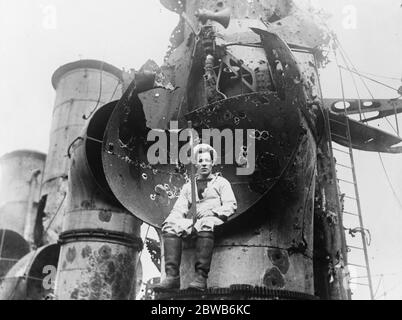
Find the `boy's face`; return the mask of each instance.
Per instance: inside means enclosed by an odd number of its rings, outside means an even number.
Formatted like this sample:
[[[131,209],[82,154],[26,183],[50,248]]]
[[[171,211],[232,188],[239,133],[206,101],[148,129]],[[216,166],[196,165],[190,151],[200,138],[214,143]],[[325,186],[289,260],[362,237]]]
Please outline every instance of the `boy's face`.
[[[196,166],[197,170],[197,174],[203,177],[208,177],[212,170],[213,165],[210,153],[208,152],[204,152],[197,155],[197,161]]]

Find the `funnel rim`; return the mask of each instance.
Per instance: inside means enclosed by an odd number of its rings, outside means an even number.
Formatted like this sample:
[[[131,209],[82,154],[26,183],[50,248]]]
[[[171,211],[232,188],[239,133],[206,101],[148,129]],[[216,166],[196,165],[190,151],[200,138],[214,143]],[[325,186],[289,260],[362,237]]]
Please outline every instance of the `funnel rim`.
[[[53,88],[56,90],[60,80],[67,72],[72,71],[78,69],[86,69],[84,68],[102,70],[111,74],[115,76],[120,80],[122,80],[122,70],[108,63],[99,60],[89,59],[82,59],[84,60],[79,60],[65,64],[59,67],[54,73],[51,80]]]

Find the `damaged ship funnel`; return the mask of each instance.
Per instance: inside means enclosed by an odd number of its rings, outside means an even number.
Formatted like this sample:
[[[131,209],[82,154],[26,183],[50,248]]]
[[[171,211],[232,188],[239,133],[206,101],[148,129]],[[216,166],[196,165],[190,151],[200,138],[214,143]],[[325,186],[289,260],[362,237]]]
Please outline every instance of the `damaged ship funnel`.
[[[37,233],[35,227],[37,224],[37,210],[39,203],[39,196],[46,155],[39,152],[28,150],[18,150],[3,155],[0,159],[0,168],[2,175],[0,186],[0,282],[12,266],[22,257],[29,252],[30,246],[34,244]]]
[[[71,147],[71,165],[69,173],[68,187],[69,193],[66,214],[63,220],[63,228],[59,238],[61,245],[56,282],[55,295],[57,299],[66,300],[74,299],[103,300],[121,300],[134,299],[136,290],[136,272],[139,262],[138,252],[142,249],[142,241],[140,237],[140,230],[141,222],[119,204],[110,191],[103,172],[101,157],[101,152],[103,133],[110,115],[116,103],[112,102],[104,106],[93,115],[86,128],[84,135]]]
[[[0,158],[0,164],[2,172],[2,178],[0,188],[0,228],[13,230],[30,242],[33,242],[33,234],[36,217],[36,210],[38,205],[41,181],[46,159],[46,155],[39,152],[27,150],[19,150],[6,154]]]
[[[67,155],[69,145],[81,134],[93,112],[96,108],[115,99],[119,99],[122,93],[122,71],[114,66],[102,61],[94,60],[80,60],[63,65],[56,70],[52,77],[52,84],[56,92],[50,136],[48,155],[44,175],[41,197],[46,200],[44,222],[44,228],[49,230],[44,238],[45,243],[54,243],[61,228],[62,218],[65,211],[69,164],[69,159]],[[53,216],[58,212],[57,217]]]

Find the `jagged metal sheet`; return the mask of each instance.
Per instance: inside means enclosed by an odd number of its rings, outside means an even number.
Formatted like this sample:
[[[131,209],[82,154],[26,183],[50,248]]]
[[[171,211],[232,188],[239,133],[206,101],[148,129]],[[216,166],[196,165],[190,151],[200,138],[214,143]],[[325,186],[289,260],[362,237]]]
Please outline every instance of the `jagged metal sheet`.
[[[301,73],[296,60],[289,47],[277,34],[256,28],[251,28],[256,33],[260,35],[263,45],[270,67],[272,79],[276,90],[280,98],[289,100],[293,99],[295,100],[299,99],[305,103],[305,97],[302,84]]]
[[[352,146],[355,149],[378,152],[393,153],[402,153],[402,148],[392,147],[392,146],[402,142],[401,138],[381,130],[377,128],[366,125],[340,114],[336,114],[332,112],[329,113],[332,140],[341,145],[348,146],[346,119],[349,124]]]
[[[254,32],[260,36],[270,68],[270,72],[275,89],[281,99],[286,101],[286,103],[300,110],[307,121],[311,129],[316,137],[321,137],[323,130],[323,120],[322,115],[319,111],[319,107],[316,103],[312,103],[313,97],[307,94],[309,91],[307,79],[303,79],[303,75],[299,66],[296,58],[289,47],[281,37],[274,33],[256,28],[251,28]],[[307,100],[311,100],[309,104]]]
[[[254,93],[230,98],[197,109],[185,117],[193,122],[193,128],[201,135],[202,128],[232,129],[254,129],[258,130],[252,138],[256,143],[256,169],[252,175],[244,176],[236,175],[236,164],[230,165],[223,164],[214,168],[231,182],[238,202],[238,214],[244,213],[273,187],[288,165],[298,146],[300,137],[304,134],[301,125],[299,109],[279,99],[276,93]],[[170,212],[183,185],[188,177],[189,168],[175,164],[166,164],[150,165],[147,159],[147,149],[155,142],[148,142],[146,138],[149,130],[145,125],[147,120],[144,115],[142,102],[136,98],[129,108],[124,104],[118,104],[109,121],[104,139],[102,160],[106,178],[114,194],[123,206],[144,222],[159,228]],[[235,162],[240,150],[234,150],[233,155]],[[186,143],[181,141],[179,148]],[[222,154],[229,151],[223,149]],[[242,141],[247,141],[245,136]]]

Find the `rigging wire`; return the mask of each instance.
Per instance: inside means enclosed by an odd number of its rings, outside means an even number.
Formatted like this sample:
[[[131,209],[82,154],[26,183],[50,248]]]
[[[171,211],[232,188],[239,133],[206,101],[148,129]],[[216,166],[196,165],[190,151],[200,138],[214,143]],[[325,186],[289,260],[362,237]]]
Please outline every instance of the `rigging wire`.
[[[336,39],[337,43],[338,43],[339,51],[345,63],[348,68],[347,68],[351,73],[350,67],[349,69],[347,61],[348,59],[350,63],[355,71],[356,74],[359,75],[360,79],[373,99],[374,99],[373,95],[371,91],[365,82],[361,73],[357,72],[356,68],[354,67],[353,63],[348,56],[346,52],[343,48],[338,39]],[[397,195],[397,194],[392,184],[387,171],[381,155],[378,151],[378,155],[389,186],[392,191],[394,197],[398,203],[399,206],[402,210],[402,203]],[[384,296],[386,296],[387,292],[386,290],[381,296],[377,297],[376,298],[381,283],[383,279],[383,277],[381,277],[378,284],[374,294],[374,298],[372,299],[378,299]],[[398,132],[397,132],[386,117],[385,118],[391,127],[397,134],[399,137],[399,129]],[[397,116],[396,118],[396,124],[398,127]],[[364,118],[366,119],[364,112],[363,114]],[[394,288],[388,291],[388,292],[396,288],[395,286]],[[342,52],[342,50],[344,52],[344,56]],[[344,59],[346,55],[347,59]],[[356,84],[354,81],[354,85],[356,86]],[[360,96],[359,99],[360,101]]]
[[[103,68],[104,62],[102,62],[101,65],[100,70],[100,74],[99,93],[97,101],[95,107],[90,111],[89,115],[85,115],[85,114],[81,117],[85,120],[88,120],[93,114],[97,109],[100,103],[101,98],[102,94],[103,80]]]
[[[356,68],[353,63],[346,51],[343,47],[338,38],[335,35],[334,40],[336,43],[342,56],[344,61],[348,60],[354,71],[358,74],[361,81],[372,98],[373,100],[375,99],[370,89],[364,80],[360,73]],[[399,130],[395,130],[395,129],[390,122],[386,116],[385,119],[396,134],[399,136]],[[396,115],[395,114],[396,120],[396,124],[398,128],[398,120]],[[396,90],[398,92],[399,94],[399,90]],[[395,88],[391,89],[395,90]]]
[[[352,150],[350,129],[347,121],[347,138],[349,142],[348,146],[351,164],[354,184],[354,189],[356,198],[356,202],[358,213],[360,227],[354,229],[356,230],[361,229],[357,232],[360,232],[362,240],[364,253],[365,262],[365,266],[368,277],[368,285],[370,296],[371,301],[374,299],[372,283],[371,275],[367,250],[366,245],[367,238],[366,237],[366,230],[369,232],[368,229],[363,228],[363,220],[361,212],[359,196],[355,171],[354,168],[353,150]],[[338,67],[340,78],[342,94],[343,103],[344,107],[345,115],[347,118],[347,113],[345,99],[345,95],[342,71],[339,64],[337,55],[335,50],[333,50],[335,58],[336,63]],[[353,236],[351,229],[349,233]]]
[[[397,80],[402,81],[402,77],[400,78],[385,76],[375,74],[371,73],[365,72],[360,71],[360,73],[370,75],[375,77],[387,79],[392,80]]]
[[[346,60],[344,55],[343,55],[341,50],[339,50],[340,53],[343,60],[345,64],[348,68],[350,76],[351,76],[352,80],[353,81],[357,96],[358,96],[358,102],[359,118],[361,122],[362,120],[362,114],[365,119],[365,115],[366,114],[362,113],[361,106],[361,99],[358,87],[354,76],[352,72],[350,72],[349,67],[348,61]]]
[[[380,153],[378,153],[380,161],[386,177],[389,185],[396,200],[397,200],[398,204],[402,211],[402,203],[398,197],[396,192],[392,184],[390,179],[383,161],[382,157]]]
[[[340,54],[341,54],[344,61],[349,61],[349,62],[353,69],[359,77],[362,83],[365,87],[368,92],[372,98],[373,99],[375,99],[370,89],[364,80],[361,76],[351,59],[337,37],[335,36],[334,40],[339,49]]]
[[[343,48],[343,47],[337,38],[335,37],[334,39],[339,49],[339,51],[345,64],[348,65],[347,61],[349,61],[349,62],[352,67],[353,71],[349,68],[347,70],[351,73],[356,73],[359,77],[361,81],[370,95],[373,100],[375,100],[374,96],[372,92],[358,71],[349,57],[347,53]],[[391,123],[387,117],[384,118],[395,133],[399,136],[399,130],[396,130]],[[345,69],[345,68],[339,65],[337,66]],[[366,119],[365,115],[363,114],[365,119]],[[397,126],[398,128],[398,124],[397,122]],[[361,110],[358,111],[361,112]]]
[[[110,103],[114,97],[115,94],[118,88],[122,83],[122,81],[119,81],[116,85],[111,97],[109,100]]]
[[[402,209],[402,204],[395,191],[388,174],[381,155],[378,151],[378,155],[384,172],[387,179],[388,184],[392,191],[394,197],[397,201],[400,208]],[[346,51],[344,50],[338,40],[339,48],[344,61],[346,65],[347,66],[348,66],[347,62],[341,50],[345,52],[345,56],[347,56],[350,63],[355,71],[356,74],[358,74],[361,80],[372,97],[374,99],[373,95],[371,91],[366,84],[361,74],[357,71],[352,62],[347,55]],[[386,295],[387,293],[386,291],[380,296],[376,298],[380,285],[383,279],[383,277],[381,277],[378,284],[372,299],[378,299]],[[397,133],[387,118],[386,116],[385,118],[393,130],[399,135],[399,129]],[[396,116],[396,124],[398,127],[398,121]],[[364,118],[366,118],[364,112],[363,114]],[[390,291],[396,288],[395,286],[393,289],[389,290]],[[356,86],[356,84],[354,81],[354,85]],[[351,71],[349,67],[349,71]]]
[[[371,78],[364,75],[356,71],[350,71],[354,73],[355,73],[364,78],[374,82],[383,86],[390,89],[395,91],[398,92],[398,89],[395,88],[389,85],[384,83]],[[343,66],[338,66],[346,70],[348,69]]]
[[[401,273],[399,272],[397,273],[387,273],[383,274],[385,273],[380,274],[372,275],[372,278],[376,277],[393,276],[400,275]],[[350,277],[350,279],[363,279],[368,277],[367,274],[366,276],[362,276]]]
[[[336,36],[327,24],[327,22],[319,15],[317,15],[323,24],[323,25],[332,36],[332,37],[338,44],[341,53],[342,54],[341,50],[342,52],[343,50],[346,56],[353,68],[353,69],[357,70],[356,69],[353,64],[353,62],[349,58],[346,52],[343,48]],[[374,98],[370,90],[368,87],[361,74],[358,73],[360,79],[367,90],[374,100]],[[386,295],[389,291],[393,290],[399,286],[401,284],[398,284],[398,285],[389,290],[384,292],[383,295],[379,296],[377,299],[382,297]],[[383,166],[385,172],[387,176],[388,177],[387,173],[386,173],[385,166]],[[402,96],[401,94],[396,100],[397,99],[401,98]],[[398,198],[397,197],[399,205],[401,203],[400,202]],[[388,122],[389,123],[388,119],[385,116],[385,118]],[[365,116],[363,112],[363,116],[365,119]],[[380,157],[381,159],[381,157],[380,153],[378,153]],[[396,90],[399,94],[399,90]],[[395,90],[395,88],[391,89]],[[390,183],[390,187],[392,186]]]
[[[381,155],[382,154],[378,153],[379,158],[388,183],[390,188],[391,189],[394,196],[397,201],[400,208],[402,209],[402,203],[397,194],[392,184],[387,171]],[[360,76],[360,74],[356,69],[353,64],[353,63],[340,43],[338,39],[334,39],[337,43],[340,50],[339,50],[343,59],[345,63],[347,59],[352,67],[359,76]],[[373,95],[371,91],[365,83],[365,82],[362,78],[361,80],[365,86],[369,93],[373,98],[374,99]],[[387,118],[386,116],[385,118],[389,124],[397,134],[398,134],[391,124]],[[342,50],[343,52],[345,54],[342,54]],[[348,70],[351,71],[353,70]]]
[[[377,287],[374,294],[374,300],[378,292],[378,290],[383,279],[383,275],[381,275],[381,276],[378,283]]]
[[[382,295],[381,294],[378,298],[377,296],[377,299],[384,297],[390,292],[394,290],[399,287],[402,283],[398,283],[397,285],[388,290],[385,290]]]
[[[58,207],[55,214],[53,216],[47,227],[44,231],[45,236],[46,235],[53,222],[54,222],[56,217],[60,211],[61,208],[63,204],[65,199],[66,199],[67,192],[64,192],[64,194],[63,198]]]

